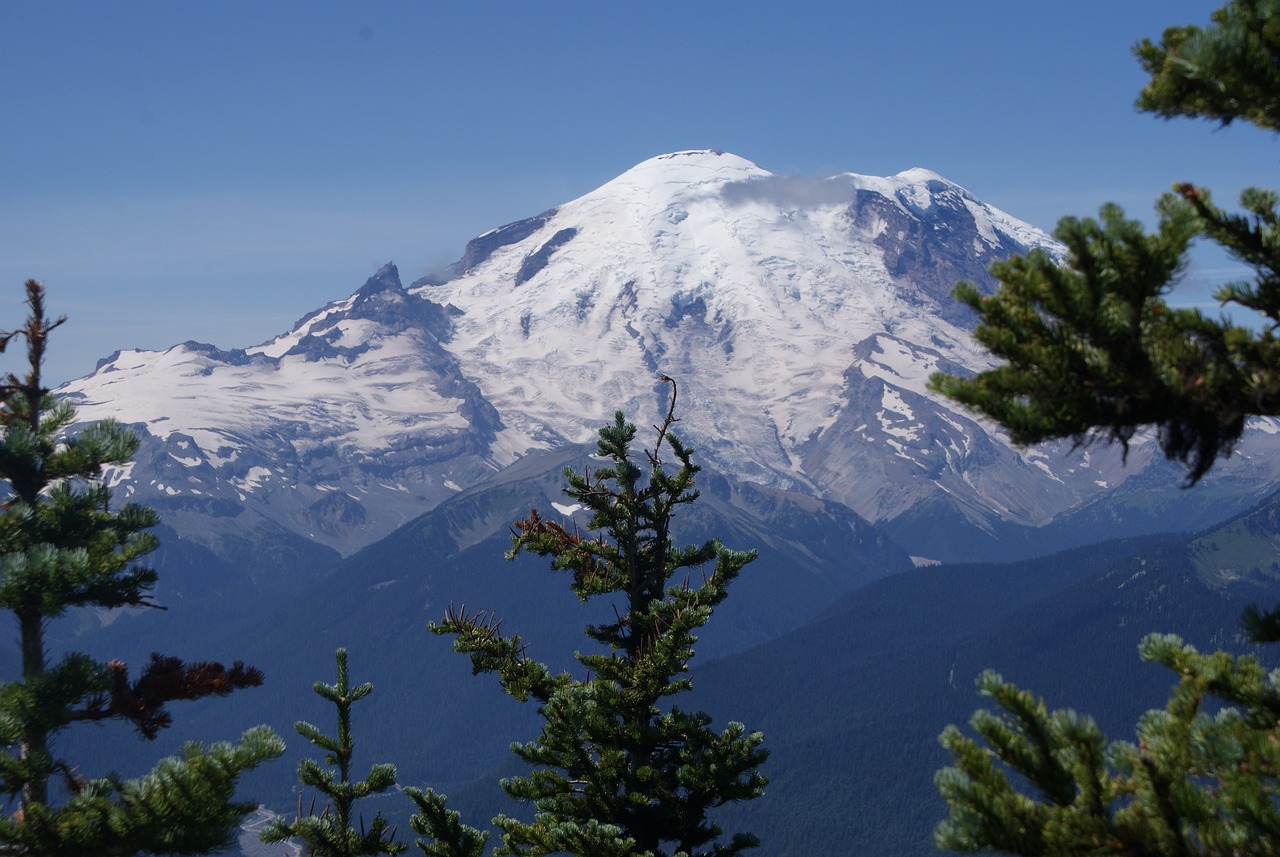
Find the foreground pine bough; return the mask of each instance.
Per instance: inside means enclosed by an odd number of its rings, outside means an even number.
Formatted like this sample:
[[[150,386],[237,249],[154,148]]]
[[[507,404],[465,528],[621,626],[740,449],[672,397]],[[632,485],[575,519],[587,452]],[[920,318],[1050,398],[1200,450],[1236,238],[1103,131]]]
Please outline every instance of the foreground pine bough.
[[[1206,190],[1181,184],[1159,202],[1159,230],[1151,236],[1114,206],[1104,207],[1100,221],[1065,219],[1056,233],[1071,251],[1067,267],[1037,252],[992,266],[1002,286],[991,298],[962,283],[956,294],[981,315],[976,337],[1005,364],[971,378],[935,375],[937,389],[999,421],[1022,444],[1064,436],[1084,442],[1098,436],[1125,445],[1142,426],[1155,426],[1166,455],[1187,465],[1191,485],[1231,452],[1250,416],[1280,414],[1280,217],[1276,192],[1251,189],[1242,194],[1243,215],[1227,214],[1213,205]],[[976,739],[951,726],[941,736],[955,763],[937,774],[936,783],[951,812],[934,832],[938,847],[966,851],[994,849],[1019,854],[1197,855],[1280,854],[1280,672],[1268,672],[1255,657],[1200,653],[1174,636],[1150,635],[1141,646],[1142,657],[1173,669],[1179,681],[1165,709],[1148,712],[1138,724],[1136,743],[1108,742],[1091,718],[1068,710],[1049,712],[1042,701],[987,672],[977,684],[1002,710],[977,712],[970,721]],[[1146,40],[1134,49],[1152,79],[1139,97],[1138,107],[1166,117],[1191,116],[1227,123],[1240,118],[1274,132],[1280,125],[1280,4],[1271,0],[1234,0],[1214,13],[1211,27],[1170,27],[1158,45]],[[1226,285],[1217,298],[1260,313],[1268,324],[1256,330],[1167,305],[1165,299],[1193,238],[1207,236],[1255,271],[1253,282]],[[1257,642],[1280,642],[1280,611],[1249,610],[1243,624]]]
[[[1280,721],[1280,689],[1257,658],[1217,652],[1203,655],[1173,635],[1150,635],[1140,648],[1143,658],[1168,666],[1181,678],[1165,710],[1149,712],[1138,724],[1136,742],[1108,742],[1091,718],[1070,710],[1048,711],[1043,701],[988,672],[978,679],[978,688],[1003,710],[976,712],[969,724],[986,746],[950,726],[940,740],[954,756],[954,765],[939,772],[935,783],[951,808],[951,819],[938,825],[934,839],[941,848],[968,851],[995,849],[1016,854],[1218,855],[1279,853],[1280,827],[1276,773],[1280,768],[1276,723]],[[1035,793],[1014,788],[1005,766],[1035,788]]]
[[[161,760],[151,773],[137,780],[83,779],[74,765],[53,755],[50,740],[75,723],[120,719],[132,723],[141,737],[151,739],[172,721],[166,703],[228,693],[263,682],[260,671],[237,662],[229,668],[217,663],[185,664],[176,658],[155,655],[140,676],[131,682],[122,662],[103,663],[75,651],[50,664],[46,651],[46,625],[72,608],[154,607],[150,597],[157,573],[134,563],[157,546],[148,529],[158,521],[152,510],[128,504],[112,511],[110,490],[100,479],[103,466],[130,461],[138,439],[114,421],[97,422],[70,439],[60,435],[74,420],[74,408],[55,400],[41,384],[41,370],[49,334],[66,320],[46,317],[42,283],[25,283],[30,316],[25,327],[0,335],[0,350],[17,340],[26,344],[30,371],[21,379],[11,373],[0,385],[0,474],[8,493],[0,509],[0,606],[14,615],[21,633],[21,678],[0,684],[0,735],[10,753],[0,756],[0,788],[18,808],[0,821],[0,853],[24,855],[130,855],[142,853],[198,854],[218,850],[229,843],[242,817],[256,806],[233,798],[239,774],[283,753],[283,742],[265,726],[247,731],[238,744],[187,745],[180,756]]]

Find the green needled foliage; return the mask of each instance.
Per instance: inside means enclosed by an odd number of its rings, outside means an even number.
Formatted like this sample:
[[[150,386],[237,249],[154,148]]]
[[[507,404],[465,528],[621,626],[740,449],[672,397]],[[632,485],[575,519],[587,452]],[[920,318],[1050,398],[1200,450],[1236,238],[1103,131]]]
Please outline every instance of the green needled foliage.
[[[430,789],[424,790],[409,786],[405,791],[419,809],[410,819],[412,830],[429,840],[415,839],[415,843],[427,857],[481,857],[489,832],[482,832],[461,823],[459,813],[446,808],[446,798]]]
[[[669,528],[680,507],[697,500],[691,451],[668,432],[674,423],[675,383],[663,376],[672,386],[671,406],[642,465],[633,460],[636,429],[619,413],[614,424],[601,430],[597,456],[609,463],[581,474],[568,470],[566,495],[589,510],[591,537],[540,516],[536,510],[516,525],[511,557],[524,550],[550,558],[553,569],[569,573],[571,588],[584,603],[602,597],[610,602],[608,621],[586,627],[586,633],[602,650],[577,656],[588,675],[577,679],[530,659],[519,636],[503,637],[493,616],[451,609],[433,632],[454,635],[454,649],[471,656],[474,672],[496,672],[505,690],[519,701],[535,700],[545,721],[540,738],[512,749],[533,768],[531,774],[502,781],[507,794],[536,808],[532,823],[501,816],[493,821],[503,833],[502,854],[644,855],[731,855],[759,843],[754,836],[741,832],[721,842],[722,830],[707,817],[717,805],[759,797],[767,780],[755,770],[766,758],[761,735],[732,722],[721,733],[711,729],[709,716],[676,708],[669,699],[691,687],[686,674],[698,631],[727,594],[729,585],[755,553],[730,551],[715,541],[691,547],[674,547]],[[660,457],[670,453],[678,468],[670,472]]]
[[[930,381],[934,389],[1000,422],[1020,445],[1066,436],[1083,443],[1094,433],[1125,445],[1142,426],[1157,425],[1166,454],[1189,465],[1193,482],[1206,473],[1219,453],[1229,451],[1241,434],[1255,391],[1231,348],[1239,345],[1240,329],[1202,316],[1198,311],[1168,308],[1162,298],[1182,266],[1184,253],[1199,227],[1191,207],[1169,196],[1162,201],[1159,232],[1149,236],[1114,205],[1104,206],[1099,220],[1065,218],[1054,233],[1069,249],[1069,266],[1061,266],[1042,249],[993,264],[992,272],[1002,284],[996,294],[984,297],[971,282],[958,285],[955,295],[980,313],[975,338],[1004,363],[970,378],[939,374]]]
[[[1055,233],[1069,251],[1064,265],[1039,250],[995,264],[991,270],[1001,284],[993,295],[983,296],[972,283],[960,283],[955,295],[980,315],[974,337],[1003,363],[971,377],[935,374],[931,387],[1002,424],[1020,445],[1066,436],[1081,444],[1097,438],[1127,445],[1138,429],[1154,427],[1165,455],[1187,466],[1189,485],[1198,481],[1235,448],[1250,417],[1280,415],[1280,202],[1275,191],[1250,188],[1241,194],[1241,214],[1218,209],[1207,190],[1182,183],[1158,202],[1159,225],[1150,235],[1113,205],[1103,206],[1099,220],[1064,218]],[[1137,100],[1140,108],[1166,116],[1197,116],[1226,124],[1240,118],[1267,129],[1280,129],[1280,0],[1234,0],[1213,14],[1213,26],[1169,28],[1159,46],[1145,40],[1134,51],[1153,78]],[[1182,267],[1188,245],[1196,237],[1214,241],[1254,271],[1251,280],[1225,284],[1215,294],[1220,301],[1258,313],[1262,323],[1255,329],[1191,309],[1171,308],[1165,299]],[[1253,612],[1245,616],[1246,628],[1260,641],[1280,640],[1280,613]]]
[[[955,293],[980,314],[976,338],[1004,363],[970,378],[936,375],[932,387],[999,421],[1019,444],[1066,436],[1082,443],[1095,436],[1126,444],[1142,426],[1155,426],[1164,452],[1187,466],[1191,485],[1234,448],[1250,416],[1280,415],[1280,234],[1275,191],[1245,190],[1240,215],[1221,211],[1202,188],[1180,184],[1159,202],[1160,226],[1150,236],[1113,206],[1103,207],[1100,221],[1065,219],[1056,232],[1069,251],[1066,266],[1039,250],[993,267],[1001,287],[989,298],[965,283]],[[1174,636],[1151,635],[1139,647],[1143,657],[1173,669],[1179,680],[1165,709],[1148,712],[1137,725],[1136,743],[1108,742],[1091,719],[1071,711],[1048,712],[1044,702],[988,673],[978,679],[979,690],[998,704],[999,712],[980,711],[969,721],[976,738],[950,726],[940,738],[954,759],[935,779],[951,813],[934,831],[938,847],[969,852],[996,850],[1025,855],[1280,855],[1280,671],[1269,673],[1252,657],[1200,653]],[[1271,130],[1280,129],[1280,1],[1234,0],[1213,14],[1213,26],[1169,28],[1158,46],[1146,40],[1134,49],[1152,79],[1137,101],[1141,108],[1166,117],[1195,116],[1227,124],[1238,118]],[[1182,264],[1187,245],[1195,237],[1210,238],[1253,269],[1251,281],[1223,285],[1216,297],[1262,315],[1258,331],[1169,305],[1164,299]],[[1243,623],[1256,641],[1280,641],[1280,611],[1248,610]]]
[[[936,785],[950,806],[950,819],[938,825],[934,839],[939,848],[970,852],[993,849],[1023,855],[1280,855],[1280,746],[1275,725],[1280,721],[1280,690],[1275,673],[1269,674],[1254,657],[1234,657],[1222,652],[1202,654],[1172,635],[1150,635],[1139,648],[1143,657],[1173,669],[1179,681],[1165,710],[1148,712],[1138,725],[1135,743],[1108,742],[1090,718],[1069,710],[1049,712],[1043,701],[988,672],[978,679],[979,691],[999,704],[1000,712],[978,711],[969,722],[976,739],[951,726],[940,737],[955,763],[937,774]]]
[[[46,317],[42,283],[25,283],[30,316],[23,328],[0,335],[0,351],[17,339],[25,341],[30,371],[22,378],[10,374],[0,385],[0,476],[6,495],[0,506],[0,607],[16,617],[21,643],[21,678],[0,684],[0,738],[9,752],[0,756],[0,789],[18,808],[0,822],[0,853],[24,855],[130,855],[142,853],[199,854],[228,845],[241,818],[256,805],[232,800],[239,774],[283,753],[282,741],[264,726],[246,732],[239,744],[188,745],[179,757],[162,760],[150,774],[138,780],[83,779],[69,763],[54,756],[50,739],[75,723],[119,719],[130,721],[143,738],[153,738],[171,722],[167,702],[223,694],[262,683],[261,672],[237,662],[229,668],[215,662],[190,664],[155,653],[139,678],[131,681],[123,662],[103,663],[77,652],[50,664],[45,645],[46,624],[73,608],[150,607],[155,571],[132,563],[156,548],[156,539],[147,531],[158,520],[151,510],[129,504],[112,511],[110,490],[102,479],[104,466],[128,463],[139,441],[114,421],[99,422],[70,438],[62,434],[76,416],[72,406],[54,399],[42,385],[40,374],[49,334],[66,320]]]
[[[1103,207],[1099,221],[1065,218],[1054,232],[1069,250],[1065,266],[1038,250],[994,265],[993,272],[1001,284],[995,295],[982,296],[973,284],[962,283],[955,294],[981,316],[975,335],[1004,364],[970,378],[937,374],[932,387],[1004,424],[1019,444],[1066,436],[1081,442],[1094,435],[1125,444],[1141,426],[1156,426],[1165,454],[1187,465],[1192,484],[1209,471],[1217,457],[1231,454],[1249,416],[1280,414],[1280,349],[1275,334],[1280,318],[1280,240],[1276,192],[1251,188],[1241,194],[1242,213],[1227,213],[1214,205],[1207,190],[1183,183],[1158,201],[1158,230],[1150,235],[1113,205]],[[1170,28],[1159,46],[1145,41],[1134,49],[1152,78],[1137,102],[1140,108],[1166,116],[1195,116],[1226,123],[1238,118],[1272,130],[1280,129],[1280,0],[1235,0],[1213,14],[1213,26]],[[1216,298],[1259,313],[1265,320],[1258,331],[1192,310],[1171,308],[1164,299],[1182,267],[1187,245],[1199,236],[1216,242],[1255,271],[1251,281],[1223,285]]]
[[[295,836],[305,843],[306,853],[322,857],[358,857],[362,855],[399,854],[407,848],[406,844],[394,842],[394,832],[379,812],[366,830],[361,818],[359,831],[352,826],[352,807],[357,800],[387,791],[396,784],[396,767],[391,764],[374,764],[365,780],[352,781],[350,771],[354,745],[351,730],[351,705],[372,693],[373,684],[365,683],[353,688],[348,684],[347,651],[340,648],[336,650],[337,678],[336,684],[314,683],[315,694],[333,704],[337,717],[337,736],[324,735],[316,726],[304,721],[295,723],[296,732],[325,751],[325,763],[335,769],[328,769],[310,758],[301,762],[298,769],[300,782],[323,793],[330,803],[317,815],[311,810],[304,815],[301,810],[301,795],[298,816],[291,824],[277,819],[259,834],[263,842],[281,842]]]
[[[1134,50],[1151,79],[1138,98],[1138,107],[1167,118],[1182,117],[1203,118],[1227,124],[1238,118],[1270,130],[1280,130],[1280,73],[1275,60],[1280,54],[1280,3],[1275,0],[1235,0],[1212,14],[1213,25],[1204,29],[1194,26],[1166,28],[1158,45],[1144,39]]]

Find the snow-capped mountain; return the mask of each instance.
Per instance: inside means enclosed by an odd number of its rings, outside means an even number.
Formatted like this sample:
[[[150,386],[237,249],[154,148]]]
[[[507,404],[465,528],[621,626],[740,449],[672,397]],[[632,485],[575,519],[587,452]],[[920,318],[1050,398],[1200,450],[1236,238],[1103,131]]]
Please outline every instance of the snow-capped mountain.
[[[918,168],[885,178],[845,174],[819,179],[774,175],[733,154],[695,150],[650,159],[582,198],[476,237],[450,269],[404,288],[393,265],[382,267],[357,293],[305,316],[290,332],[262,345],[230,352],[191,342],[160,352],[121,351],[58,392],[73,398],[86,422],[112,416],[135,426],[145,441],[135,465],[114,476],[130,496],[156,506],[177,530],[213,545],[224,537],[289,532],[350,552],[535,450],[586,442],[619,408],[641,425],[657,420],[666,402],[662,372],[680,383],[679,432],[710,465],[737,478],[839,501],[871,521],[892,520],[924,506],[946,509],[982,528],[1000,521],[1036,526],[1114,495],[1137,476],[1172,488],[1178,478],[1149,443],[1134,446],[1123,469],[1116,449],[1012,448],[1002,435],[926,390],[929,373],[982,368],[989,359],[970,337],[968,311],[949,297],[960,278],[988,285],[991,260],[1054,242],[1045,233],[985,204],[936,174]],[[1280,481],[1280,434],[1263,422],[1256,438],[1216,476],[1252,492]]]

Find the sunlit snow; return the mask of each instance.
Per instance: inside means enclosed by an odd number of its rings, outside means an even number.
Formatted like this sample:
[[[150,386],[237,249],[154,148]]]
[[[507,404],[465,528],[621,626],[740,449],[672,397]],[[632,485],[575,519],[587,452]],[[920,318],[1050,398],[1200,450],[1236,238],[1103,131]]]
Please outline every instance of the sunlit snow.
[[[306,533],[305,510],[344,491],[367,521],[353,538],[370,539],[535,450],[591,441],[619,408],[643,428],[659,420],[668,389],[658,373],[677,379],[680,395],[678,433],[708,462],[737,477],[832,496],[872,519],[896,514],[930,492],[953,495],[963,506],[1034,521],[1124,481],[1151,453],[1134,452],[1129,472],[1120,471],[1118,455],[1017,450],[988,423],[956,409],[927,388],[938,368],[990,366],[990,357],[938,302],[890,270],[882,244],[942,200],[974,221],[962,238],[977,253],[1036,245],[1061,252],[1045,233],[983,203],[937,174],[917,167],[885,178],[845,173],[823,178],[775,175],[736,155],[705,150],[675,153],[647,160],[602,186],[541,216],[517,234],[492,229],[470,268],[414,287],[369,293],[398,306],[419,296],[448,311],[446,336],[360,309],[359,293],[332,302],[270,342],[230,354],[188,343],[161,352],[121,351],[92,375],[65,386],[86,422],[113,416],[164,443],[165,491],[190,490],[183,471],[207,463],[223,495],[258,501],[272,491],[290,492],[298,518],[284,524]],[[159,475],[121,468],[108,473],[113,484],[157,481]],[[879,194],[861,221],[851,215],[855,200]],[[1035,489],[1014,482],[1034,470]],[[1260,431],[1280,434],[1280,423],[1264,422]],[[564,516],[579,508],[552,504]]]

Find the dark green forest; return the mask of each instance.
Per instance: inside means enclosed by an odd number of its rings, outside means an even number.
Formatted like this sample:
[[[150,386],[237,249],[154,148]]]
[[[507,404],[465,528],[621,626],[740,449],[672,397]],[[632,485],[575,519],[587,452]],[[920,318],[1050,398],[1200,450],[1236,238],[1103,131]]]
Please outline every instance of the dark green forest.
[[[724,808],[725,825],[749,823],[767,854],[835,853],[932,854],[931,830],[947,812],[931,781],[948,757],[936,739],[947,723],[963,723],[979,703],[973,680],[989,666],[1046,696],[1051,704],[1088,710],[1115,737],[1130,736],[1138,715],[1163,704],[1174,681],[1166,670],[1138,659],[1137,644],[1150,630],[1174,631],[1203,647],[1258,652],[1239,632],[1239,615],[1246,604],[1280,596],[1265,553],[1280,537],[1275,499],[1248,515],[1200,536],[1157,536],[1096,545],[1017,563],[933,566],[906,571],[857,587],[801,627],[776,639],[694,665],[692,705],[720,717],[739,718],[766,733],[768,789],[749,806]],[[521,770],[506,745],[537,735],[536,717],[489,685],[471,678],[469,666],[423,629],[430,615],[417,600],[394,611],[395,597],[350,615],[326,593],[376,585],[393,569],[421,563],[422,528],[397,557],[385,544],[363,578],[351,576],[356,566],[339,566],[312,595],[292,603],[258,604],[230,628],[188,640],[191,647],[234,651],[252,660],[273,656],[284,668],[235,706],[199,706],[183,719],[192,734],[218,735],[264,721],[286,735],[297,717],[321,718],[323,712],[299,710],[313,682],[333,670],[323,646],[355,638],[350,657],[356,675],[377,688],[353,715],[363,762],[395,761],[402,784],[430,786],[449,794],[450,806],[474,821],[511,809],[496,782]],[[505,564],[502,539],[462,552],[477,586],[473,603],[496,603],[509,610],[510,624],[538,641],[537,653],[558,651],[563,665],[581,644],[577,600],[547,584],[547,569],[529,557]],[[287,813],[296,803],[293,763],[281,762],[257,770],[244,780],[251,795],[280,795],[268,804]],[[123,729],[107,742],[104,730],[88,740],[84,759],[121,764],[102,749],[135,741]],[[370,805],[407,827],[410,802],[393,794]],[[1211,571],[1234,564],[1242,578],[1228,587]],[[144,615],[135,619],[153,630],[171,617]],[[126,638],[123,621],[93,634]]]

